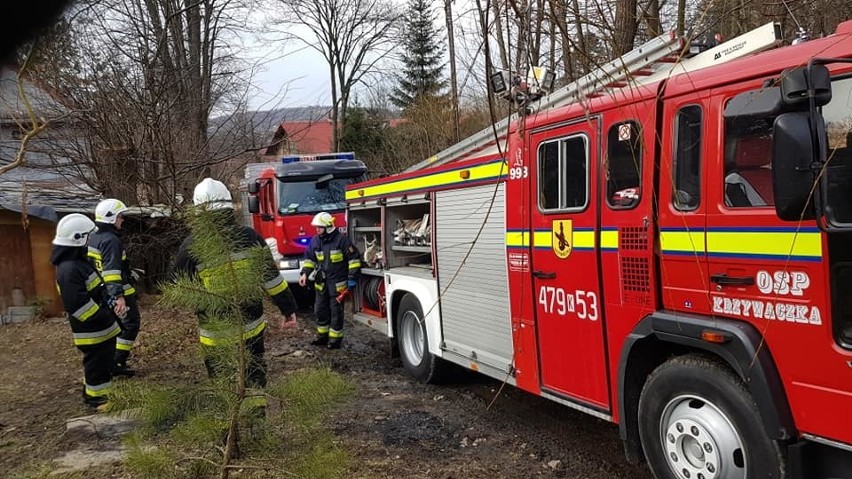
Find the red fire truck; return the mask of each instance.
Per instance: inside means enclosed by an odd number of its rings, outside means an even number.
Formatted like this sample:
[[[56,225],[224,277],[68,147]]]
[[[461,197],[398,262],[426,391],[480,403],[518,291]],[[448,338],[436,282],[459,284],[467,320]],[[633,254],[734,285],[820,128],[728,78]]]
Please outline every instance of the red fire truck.
[[[326,211],[333,215],[341,229],[345,232],[345,189],[348,184],[366,179],[366,166],[351,153],[330,153],[311,155],[288,155],[281,158],[280,162],[249,165],[247,172],[248,210],[251,214],[251,222],[254,229],[264,237],[275,255],[278,266],[288,283],[297,285],[305,248],[316,231],[310,222],[316,213]],[[313,289],[293,288],[296,293],[304,293]]]
[[[656,477],[690,479],[765,477],[852,477],[852,163],[852,21],[847,21],[828,37],[781,46],[779,26],[771,24],[680,61],[669,62],[686,48],[674,35],[664,35],[560,90],[549,93],[538,71],[523,81],[494,76],[490,86],[516,104],[521,113],[402,173],[347,187],[349,233],[365,250],[365,266],[355,303],[356,319],[386,333],[408,372],[424,382],[434,381],[451,362],[619,425],[629,459],[645,459]]]

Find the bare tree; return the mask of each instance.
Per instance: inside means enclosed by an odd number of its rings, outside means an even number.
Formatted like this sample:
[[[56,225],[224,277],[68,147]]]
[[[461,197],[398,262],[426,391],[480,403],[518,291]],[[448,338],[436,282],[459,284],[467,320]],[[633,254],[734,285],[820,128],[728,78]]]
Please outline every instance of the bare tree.
[[[201,175],[214,175],[221,165],[243,155],[247,161],[254,139],[229,142],[213,141],[227,121],[211,123],[210,119],[217,107],[223,110],[238,110],[247,98],[239,74],[245,65],[237,60],[229,43],[240,31],[250,8],[249,1],[205,0],[186,2],[179,0],[107,0],[80,6],[69,13],[66,27],[39,51],[39,78],[71,103],[79,113],[80,130],[72,142],[65,138],[59,147],[77,164],[81,174],[94,190],[135,203],[177,203]],[[57,54],[56,45],[66,46]]]
[[[445,12],[445,18],[447,30],[448,47],[450,71],[450,92],[453,111],[453,121],[455,128],[455,142],[460,141],[460,120],[458,90],[458,81],[456,68],[455,45],[455,39],[452,4],[454,0],[444,0]]]
[[[401,16],[396,6],[384,0],[280,0],[279,5],[283,13],[280,25],[288,27],[305,26],[310,34],[285,33],[285,39],[293,39],[319,52],[324,58],[328,68],[331,88],[332,112],[332,123],[334,127],[333,145],[337,149],[340,139],[340,132],[346,119],[346,112],[354,87],[362,81],[366,75],[375,72],[376,65],[387,56],[396,44],[392,34]]]

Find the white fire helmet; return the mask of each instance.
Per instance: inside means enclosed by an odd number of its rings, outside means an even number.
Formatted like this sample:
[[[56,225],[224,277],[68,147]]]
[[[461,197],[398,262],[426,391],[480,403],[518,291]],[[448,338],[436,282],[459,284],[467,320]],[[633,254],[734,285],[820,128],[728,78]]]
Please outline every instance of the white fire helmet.
[[[329,234],[333,232],[335,228],[334,223],[334,217],[330,214],[326,212],[321,212],[316,214],[312,220],[311,224],[316,227],[321,227],[325,228],[325,233]]]
[[[231,194],[225,184],[217,180],[210,178],[205,178],[194,188],[193,202],[195,206],[201,206],[207,210],[234,209]]]
[[[109,224],[115,224],[117,218],[120,214],[124,213],[127,209],[126,205],[118,199],[105,199],[98,203],[95,210],[95,221],[97,222]]]
[[[52,242],[54,245],[78,247],[86,245],[88,236],[95,228],[94,222],[84,215],[77,213],[72,213],[62,218],[57,225],[55,236]]]

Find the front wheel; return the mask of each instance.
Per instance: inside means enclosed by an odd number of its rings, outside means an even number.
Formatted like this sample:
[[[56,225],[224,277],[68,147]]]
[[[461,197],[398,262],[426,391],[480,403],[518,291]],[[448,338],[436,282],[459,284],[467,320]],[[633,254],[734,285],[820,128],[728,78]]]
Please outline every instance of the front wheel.
[[[431,354],[428,349],[428,337],[422,308],[416,297],[407,292],[401,299],[396,317],[396,337],[402,361],[405,368],[412,376],[422,382],[427,383],[437,382],[442,378],[444,369],[442,360]]]
[[[659,366],[648,378],[641,393],[638,413],[640,439],[649,465],[656,478],[699,479],[743,479],[748,477],[779,478],[784,476],[784,460],[778,444],[767,436],[764,430],[756,404],[740,378],[720,363],[701,356],[691,355],[674,358]]]

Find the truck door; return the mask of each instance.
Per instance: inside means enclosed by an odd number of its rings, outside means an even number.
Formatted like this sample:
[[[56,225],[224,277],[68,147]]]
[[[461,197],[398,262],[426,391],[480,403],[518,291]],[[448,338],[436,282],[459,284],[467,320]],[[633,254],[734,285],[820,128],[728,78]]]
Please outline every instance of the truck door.
[[[542,390],[605,410],[609,409],[599,286],[598,253],[596,249],[597,212],[596,207],[596,182],[590,179],[597,177],[600,119],[592,116],[557,128],[533,130],[530,136],[529,153],[535,197],[532,201],[530,228],[533,232],[532,270]]]

